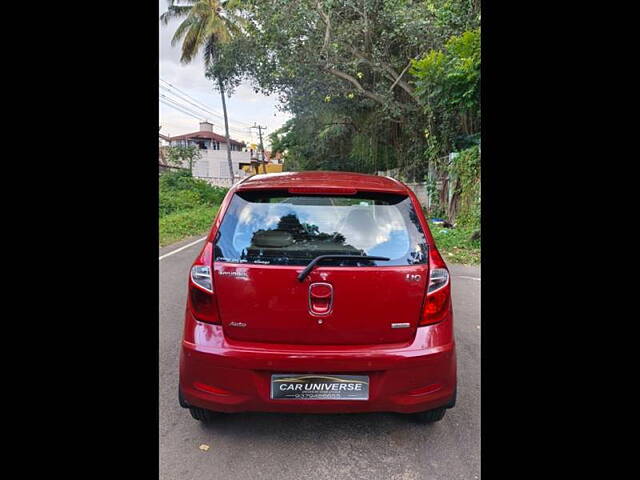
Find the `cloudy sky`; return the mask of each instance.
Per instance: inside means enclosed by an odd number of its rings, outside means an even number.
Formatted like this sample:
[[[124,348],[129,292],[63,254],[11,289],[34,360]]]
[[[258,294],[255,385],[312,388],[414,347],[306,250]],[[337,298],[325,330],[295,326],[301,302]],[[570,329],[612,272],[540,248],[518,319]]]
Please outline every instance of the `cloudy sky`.
[[[201,55],[186,66],[180,63],[180,46],[171,47],[171,39],[180,21],[176,20],[166,25],[160,24],[159,41],[159,77],[193,98],[216,113],[222,114],[222,105],[219,92],[213,91],[211,81],[204,76],[204,63]],[[291,116],[277,109],[278,102],[276,96],[266,96],[254,93],[250,83],[241,85],[226,102],[230,124],[230,136],[235,139],[257,144],[257,129],[249,130],[249,126],[255,123],[267,127],[266,136],[277,129]],[[162,134],[173,136],[199,130],[198,119],[159,102],[159,124]],[[213,123],[215,132],[224,135],[224,120],[219,116],[211,115],[205,119]],[[160,15],[167,10],[167,0],[159,0]],[[175,99],[171,94],[161,88],[159,93]],[[268,147],[268,138],[263,134],[266,149]],[[193,106],[181,100],[181,103],[193,109]],[[166,85],[161,80],[160,85]]]

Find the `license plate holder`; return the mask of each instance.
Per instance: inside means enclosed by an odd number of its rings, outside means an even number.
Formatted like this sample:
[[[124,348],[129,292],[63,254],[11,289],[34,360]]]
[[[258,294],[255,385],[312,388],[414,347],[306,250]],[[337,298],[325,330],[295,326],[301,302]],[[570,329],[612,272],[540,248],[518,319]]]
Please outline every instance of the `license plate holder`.
[[[369,377],[365,375],[320,374],[271,374],[271,400],[369,400]]]

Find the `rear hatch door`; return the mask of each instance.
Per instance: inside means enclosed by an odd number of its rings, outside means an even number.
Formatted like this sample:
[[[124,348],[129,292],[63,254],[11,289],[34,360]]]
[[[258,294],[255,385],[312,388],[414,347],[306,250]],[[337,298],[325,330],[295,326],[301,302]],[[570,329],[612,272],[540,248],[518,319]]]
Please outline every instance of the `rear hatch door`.
[[[288,344],[344,345],[393,343],[410,341],[414,337],[424,298],[428,274],[426,241],[410,200],[407,196],[360,192],[354,195],[300,195],[278,190],[236,193],[222,222],[215,246],[214,267],[214,286],[217,295],[219,312],[226,336],[235,340]],[[331,259],[318,264],[302,282],[297,276],[311,260],[318,256],[331,254],[380,256],[390,258],[386,261]]]

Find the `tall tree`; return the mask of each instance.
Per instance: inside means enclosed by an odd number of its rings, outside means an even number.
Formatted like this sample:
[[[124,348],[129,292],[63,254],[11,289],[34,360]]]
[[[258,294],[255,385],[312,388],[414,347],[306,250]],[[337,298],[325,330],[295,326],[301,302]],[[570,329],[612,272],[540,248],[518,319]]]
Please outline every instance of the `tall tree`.
[[[419,59],[433,49],[441,50],[451,36],[476,28],[480,22],[478,0],[242,0],[245,35],[234,36],[233,41],[221,46],[226,64],[231,57],[264,94],[277,94],[285,110],[293,114],[294,121],[280,133],[286,141],[288,166],[300,169],[336,169],[369,172],[399,167],[411,179],[422,179],[427,173],[436,152],[425,154],[428,116],[424,110],[422,89],[419,94],[410,70],[414,60]]]
[[[218,58],[220,46],[230,41],[234,34],[239,31],[239,23],[243,20],[236,14],[239,4],[239,0],[168,0],[168,11],[161,15],[160,19],[166,26],[173,18],[184,18],[176,30],[171,42],[173,47],[182,40],[181,49],[181,62],[186,64],[191,62],[202,49],[206,71],[212,66]],[[217,80],[222,100],[229,172],[232,184],[235,182],[231,157],[231,148],[223,78],[218,77]]]

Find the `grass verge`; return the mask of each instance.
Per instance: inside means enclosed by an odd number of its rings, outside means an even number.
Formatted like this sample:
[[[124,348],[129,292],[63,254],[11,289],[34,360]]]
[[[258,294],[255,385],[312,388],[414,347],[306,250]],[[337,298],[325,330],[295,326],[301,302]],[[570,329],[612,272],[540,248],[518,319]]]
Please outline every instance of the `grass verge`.
[[[159,219],[159,235],[160,247],[174,243],[190,236],[205,234],[211,226],[218,210],[219,206],[200,205],[190,209],[178,211],[164,216]]]
[[[434,225],[430,222],[429,227],[434,238],[436,245],[446,262],[470,265],[479,265],[481,260],[481,240],[471,240],[474,229],[470,228],[444,228],[438,225]]]
[[[223,199],[228,191],[228,188],[212,186],[203,180],[192,177],[188,170],[162,172],[159,179],[159,243],[161,247],[177,242],[191,236],[202,235],[208,231]]]

